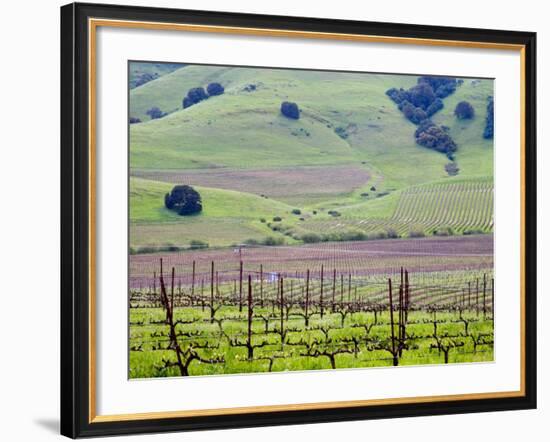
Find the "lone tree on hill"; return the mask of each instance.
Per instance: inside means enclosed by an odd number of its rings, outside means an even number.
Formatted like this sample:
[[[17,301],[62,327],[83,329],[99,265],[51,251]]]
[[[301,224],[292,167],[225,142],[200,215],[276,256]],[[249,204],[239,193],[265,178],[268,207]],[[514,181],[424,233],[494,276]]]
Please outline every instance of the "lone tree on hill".
[[[463,119],[470,119],[474,117],[474,109],[470,103],[466,101],[462,101],[457,104],[457,105],[454,112],[457,118],[462,120]]]
[[[158,119],[163,117],[167,115],[168,114],[164,112],[159,108],[155,106],[146,111],[146,114],[150,116],[152,120],[153,119]]]
[[[171,192],[165,195],[165,206],[170,210],[172,210],[183,216],[195,214],[202,212],[202,203],[200,194],[192,187],[188,185],[176,185]]]
[[[295,119],[299,119],[300,115],[300,111],[297,104],[293,102],[286,102],[286,101],[281,104],[281,113],[288,118]]]
[[[207,92],[209,96],[213,96],[220,95],[224,93],[224,88],[220,83],[214,82],[210,83],[207,87]]]
[[[182,106],[183,108],[187,108],[208,98],[207,94],[203,87],[197,87],[189,89],[187,96],[183,99]]]

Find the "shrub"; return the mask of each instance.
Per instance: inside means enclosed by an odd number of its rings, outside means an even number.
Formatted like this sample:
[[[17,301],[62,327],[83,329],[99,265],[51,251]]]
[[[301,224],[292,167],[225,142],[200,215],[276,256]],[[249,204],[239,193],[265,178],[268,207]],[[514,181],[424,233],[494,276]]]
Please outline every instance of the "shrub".
[[[484,128],[483,137],[486,139],[492,139],[494,134],[494,106],[493,97],[490,96],[488,99],[486,119],[485,130]]]
[[[393,239],[400,238],[400,236],[395,229],[391,228],[390,228],[386,230],[387,236],[387,237]]]
[[[445,77],[429,76],[423,76],[418,79],[418,83],[425,83],[429,84],[432,88],[434,92],[436,97],[440,98],[444,98],[450,95],[455,92],[456,88],[459,83],[456,78]]]
[[[208,243],[201,240],[191,240],[189,244],[191,249],[195,250],[196,249],[202,249],[210,247]]]
[[[321,236],[317,234],[312,233],[308,233],[301,236],[300,237],[301,240],[305,243],[314,243],[321,242],[322,240]]]
[[[375,192],[376,191],[376,187],[375,186],[371,186],[370,188],[370,192],[371,191]]]
[[[455,152],[457,147],[455,142],[445,130],[439,126],[437,126],[429,119],[422,122],[419,127],[415,132],[415,136],[417,144],[433,149],[446,154]]]
[[[454,232],[452,228],[450,227],[442,227],[433,231],[433,234],[436,236],[450,236],[454,235]]]
[[[199,213],[202,211],[202,203],[200,194],[193,188],[187,185],[176,185],[171,192],[165,195],[165,207],[170,210],[176,211],[180,215],[184,216]]]
[[[292,209],[291,213],[296,215],[300,215],[301,214],[301,210],[299,209]]]
[[[335,210],[330,210],[329,209],[328,214],[334,217],[338,217],[341,216],[341,213]]]
[[[388,237],[388,236],[387,232],[383,231],[379,231],[381,232],[376,232],[370,235],[369,239],[387,239]]]
[[[425,237],[425,233],[423,231],[419,230],[411,230],[410,232],[409,230],[408,237],[411,238],[418,238]]]
[[[187,96],[183,99],[182,106],[183,108],[187,108],[204,100],[208,98],[207,94],[203,87],[196,87],[191,89],[187,92]]]
[[[207,85],[207,94],[211,96],[215,96],[220,95],[224,93],[224,88],[220,83],[214,82]]]
[[[468,229],[463,232],[464,235],[475,235],[482,234],[486,233],[482,230],[480,229]]]
[[[130,117],[129,120],[129,124],[134,124],[141,123],[141,120],[139,118],[135,117]]]
[[[335,133],[341,138],[343,139],[347,139],[348,137],[348,135],[346,129],[342,127],[338,127],[334,129]]]
[[[264,218],[260,218],[260,222],[262,223],[266,223],[266,219]]]
[[[445,165],[445,170],[449,176],[455,176],[459,173],[459,169],[456,163],[454,162],[450,162]]]
[[[283,245],[284,243],[284,239],[282,238],[266,237],[262,242],[262,244],[268,246],[272,246]]]
[[[153,253],[157,252],[157,248],[152,246],[142,246],[137,248],[136,253],[141,254]]]
[[[457,104],[454,113],[457,118],[461,120],[466,119],[472,119],[474,116],[474,109],[470,103],[466,101],[462,101]]]
[[[275,222],[279,222],[283,220],[282,219],[280,216],[276,216],[271,219]]]
[[[281,113],[288,118],[293,119],[299,119],[300,115],[300,111],[297,104],[293,102],[283,102],[281,105]]]
[[[150,116],[151,119],[158,119],[163,117],[167,115],[167,113],[162,112],[159,108],[155,106],[146,111],[146,114]]]
[[[189,90],[187,95],[189,98],[193,103],[197,103],[204,100],[208,98],[208,96],[203,87],[195,87],[197,88],[192,88]]]
[[[318,211],[314,210],[312,211],[313,215],[316,215],[318,213],[316,212]]]
[[[252,239],[245,239],[243,243],[247,245],[258,245],[259,243],[259,241],[255,239],[251,238]]]

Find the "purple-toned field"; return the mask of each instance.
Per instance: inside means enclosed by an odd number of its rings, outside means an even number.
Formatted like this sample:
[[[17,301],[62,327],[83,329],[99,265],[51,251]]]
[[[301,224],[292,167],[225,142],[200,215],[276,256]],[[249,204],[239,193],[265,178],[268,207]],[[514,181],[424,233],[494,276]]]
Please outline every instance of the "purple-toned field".
[[[175,266],[180,284],[190,283],[193,262],[195,262],[197,281],[203,278],[208,279],[211,262],[215,262],[220,281],[234,280],[239,275],[241,259],[245,273],[260,272],[260,265],[264,274],[277,274],[302,277],[308,268],[314,273],[319,271],[322,264],[328,270],[360,277],[385,277],[398,273],[401,267],[405,267],[410,273],[417,274],[440,272],[458,273],[463,271],[469,273],[491,271],[493,266],[493,235],[474,235],[470,236],[435,237],[412,239],[404,239],[346,242],[319,243],[300,246],[254,247],[215,249],[168,253],[140,254],[130,256],[130,288],[149,287],[162,257],[167,269]]]
[[[142,170],[132,171],[133,176],[170,183],[194,185],[253,193],[281,199],[295,199],[296,189],[300,189],[300,195],[326,195],[347,193],[366,184],[370,180],[370,176],[366,169],[357,166],[347,165],[345,166],[336,166],[320,167],[316,166],[272,169],[231,169],[227,168],[173,171],[154,171]],[[323,183],[322,187],[318,183]]]

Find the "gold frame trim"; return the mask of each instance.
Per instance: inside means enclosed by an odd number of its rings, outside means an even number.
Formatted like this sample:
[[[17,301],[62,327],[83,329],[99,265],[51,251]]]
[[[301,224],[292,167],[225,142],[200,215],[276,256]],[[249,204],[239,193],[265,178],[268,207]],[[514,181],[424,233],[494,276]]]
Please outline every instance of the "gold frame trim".
[[[89,48],[89,193],[89,365],[89,408],[88,419],[89,423],[97,423],[206,416],[235,415],[263,412],[318,410],[333,408],[341,408],[451,401],[524,397],[526,393],[525,350],[526,329],[525,324],[525,191],[525,151],[526,147],[525,138],[526,123],[525,116],[526,83],[525,78],[525,45],[482,42],[413,38],[337,33],[329,33],[257,28],[133,21],[89,18],[88,22]],[[190,410],[103,415],[96,415],[96,286],[95,282],[96,268],[96,77],[96,32],[99,26],[106,27],[143,29],[279,37],[286,37],[394,44],[402,44],[520,51],[520,99],[521,103],[520,116],[520,205],[521,211],[520,242],[520,390],[514,391],[428,396],[310,403]]]

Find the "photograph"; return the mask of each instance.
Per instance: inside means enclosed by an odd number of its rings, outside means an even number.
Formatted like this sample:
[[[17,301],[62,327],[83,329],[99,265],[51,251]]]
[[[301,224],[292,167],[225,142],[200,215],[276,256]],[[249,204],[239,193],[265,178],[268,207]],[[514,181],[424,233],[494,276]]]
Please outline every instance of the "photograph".
[[[417,73],[345,71],[188,63],[185,59],[172,61],[128,60],[128,379],[188,376],[256,374],[292,371],[383,368],[390,371],[403,366],[494,363],[495,284],[493,235],[494,223],[494,79]]]

